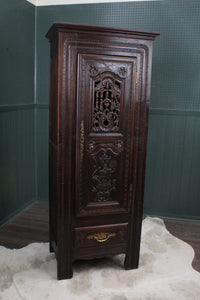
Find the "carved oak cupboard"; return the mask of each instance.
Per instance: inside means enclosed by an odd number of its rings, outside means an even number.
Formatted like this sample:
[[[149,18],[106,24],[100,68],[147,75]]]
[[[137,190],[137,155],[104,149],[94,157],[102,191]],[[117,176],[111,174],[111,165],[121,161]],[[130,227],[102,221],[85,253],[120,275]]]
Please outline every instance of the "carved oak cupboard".
[[[57,259],[58,279],[72,278],[72,261],[79,259],[89,259],[118,254],[125,253],[125,269],[137,268],[139,256],[143,200],[147,136],[150,95],[150,90],[152,55],[152,42],[159,33],[139,31],[124,29],[63,23],[54,23],[47,34],[51,46],[50,89],[49,153],[50,189],[50,250],[55,252]]]

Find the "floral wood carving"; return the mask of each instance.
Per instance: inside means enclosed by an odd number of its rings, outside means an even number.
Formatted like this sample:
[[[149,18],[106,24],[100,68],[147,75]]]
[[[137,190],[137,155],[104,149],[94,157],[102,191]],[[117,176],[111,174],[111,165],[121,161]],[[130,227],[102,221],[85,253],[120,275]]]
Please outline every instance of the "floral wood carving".
[[[89,70],[92,75],[96,75],[98,71],[98,69],[93,65],[89,67],[91,68]]]
[[[107,149],[102,149],[97,155],[93,156],[94,162],[95,162],[94,171],[92,175],[92,179],[93,183],[92,188],[92,192],[95,193],[95,197],[94,201],[97,202],[105,202],[112,201],[112,192],[116,191],[116,188],[117,180],[114,175],[115,171],[116,173],[117,161],[108,153]]]
[[[113,153],[114,155],[118,155],[120,153],[124,150],[124,142],[122,140],[118,139],[112,142],[107,143],[103,143],[99,144],[92,140],[88,141],[86,145],[86,150],[92,155],[96,155],[100,150],[105,148]]]
[[[128,70],[124,67],[120,67],[119,70],[119,75],[124,76],[126,75],[127,71]]]
[[[113,192],[117,191],[116,190],[117,184],[117,173],[116,175],[118,161],[117,156],[124,151],[124,144],[122,140],[118,139],[114,141],[107,143],[97,143],[92,140],[88,141],[86,146],[87,152],[89,152],[92,157],[94,164],[93,163],[92,180],[92,191],[95,195],[94,196],[94,202],[105,202],[112,201]]]

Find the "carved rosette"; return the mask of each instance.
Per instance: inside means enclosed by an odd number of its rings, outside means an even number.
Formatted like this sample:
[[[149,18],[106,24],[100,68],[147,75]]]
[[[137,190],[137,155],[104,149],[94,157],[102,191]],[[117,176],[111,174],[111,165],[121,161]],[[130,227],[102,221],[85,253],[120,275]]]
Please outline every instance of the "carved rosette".
[[[118,71],[119,75],[125,77],[127,72],[127,69],[124,67],[120,67]]]
[[[98,73],[98,69],[95,67],[97,66],[91,65],[89,69],[90,74],[92,75],[96,75]]]

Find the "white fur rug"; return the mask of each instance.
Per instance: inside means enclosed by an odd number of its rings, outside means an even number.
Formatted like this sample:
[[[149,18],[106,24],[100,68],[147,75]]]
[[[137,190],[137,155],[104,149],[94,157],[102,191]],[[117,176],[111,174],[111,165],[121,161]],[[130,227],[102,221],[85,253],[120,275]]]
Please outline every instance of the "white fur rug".
[[[162,220],[148,217],[143,222],[140,262],[139,269],[127,271],[123,270],[124,255],[119,255],[114,257],[91,261],[79,261],[74,264],[74,274],[73,279],[58,281],[56,279],[56,262],[53,254],[48,251],[49,247],[48,243],[33,243],[21,249],[15,250],[11,250],[4,247],[0,247],[0,299],[5,300],[71,300],[128,300],[200,300],[200,274],[191,267],[191,263],[194,255],[193,249],[187,244],[171,235],[166,229]]]

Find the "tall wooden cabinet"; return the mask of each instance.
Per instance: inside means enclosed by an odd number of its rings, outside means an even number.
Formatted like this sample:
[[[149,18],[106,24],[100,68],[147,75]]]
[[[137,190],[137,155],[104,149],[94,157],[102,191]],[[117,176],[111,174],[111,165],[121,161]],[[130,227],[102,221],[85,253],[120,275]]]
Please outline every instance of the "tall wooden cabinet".
[[[150,90],[152,55],[152,42],[159,33],[139,31],[124,29],[63,23],[54,23],[47,34],[51,47],[49,140],[50,203],[50,250],[55,252],[57,260],[58,279],[72,278],[72,261],[79,259],[89,259],[118,254],[125,253],[125,269],[137,268],[139,256],[143,200],[148,121],[150,98]]]

